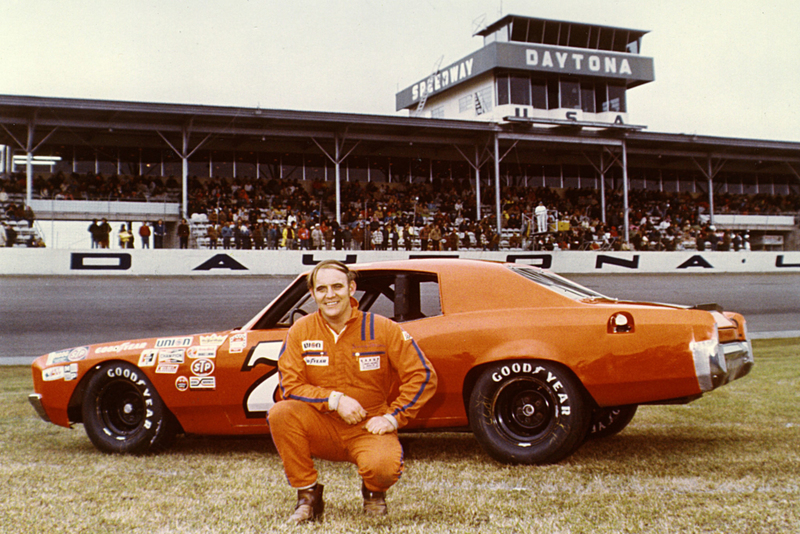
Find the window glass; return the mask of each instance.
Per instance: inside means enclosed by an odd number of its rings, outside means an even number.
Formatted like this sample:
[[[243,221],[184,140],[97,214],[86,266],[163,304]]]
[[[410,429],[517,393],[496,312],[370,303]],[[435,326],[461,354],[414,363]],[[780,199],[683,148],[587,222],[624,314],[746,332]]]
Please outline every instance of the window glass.
[[[607,94],[606,89],[607,87],[605,83],[595,83],[595,106],[596,112],[603,112],[608,111]]]
[[[531,105],[530,90],[530,82],[528,77],[516,76],[512,76],[510,79],[511,104],[527,105]]]
[[[505,75],[503,76],[498,76],[497,81],[497,99],[498,105],[506,105],[510,103],[509,86],[509,76]]]
[[[595,91],[594,84],[590,83],[581,83],[581,108],[584,112],[593,113],[596,111],[595,105]]]
[[[611,300],[601,294],[553,273],[529,267],[519,266],[509,266],[510,270],[538,284],[572,299],[576,300],[587,299],[604,299]]]
[[[581,109],[580,100],[580,84],[574,81],[562,80],[560,84],[561,90],[561,108],[574,109]]]
[[[626,112],[625,90],[625,86],[609,85],[608,88],[608,111],[619,112]]]
[[[547,82],[543,79],[535,78],[531,80],[532,98],[532,104],[535,109],[548,109],[547,102]]]
[[[557,78],[553,78],[548,80],[547,84],[548,86],[548,109],[556,109],[560,107],[559,102],[559,83]]]

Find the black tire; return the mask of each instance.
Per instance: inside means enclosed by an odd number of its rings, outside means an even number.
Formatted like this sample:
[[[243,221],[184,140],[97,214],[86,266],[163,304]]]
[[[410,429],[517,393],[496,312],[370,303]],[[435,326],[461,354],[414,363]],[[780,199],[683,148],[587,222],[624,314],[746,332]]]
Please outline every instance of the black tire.
[[[479,378],[470,396],[469,409],[470,425],[478,441],[491,457],[503,463],[522,464],[545,464],[558,462],[570,455],[582,444],[588,429],[591,413],[581,384],[569,370],[555,363],[527,361],[508,361],[493,364],[486,369]]]
[[[637,410],[638,405],[630,405],[626,406],[610,407],[596,409],[593,414],[591,424],[586,439],[598,439],[610,437],[622,431],[632,420]]]
[[[91,442],[101,451],[115,453],[131,453],[136,454],[161,451],[170,446],[178,430],[178,423],[163,402],[147,376],[137,367],[126,362],[113,362],[100,365],[90,379],[85,390],[82,406],[82,413],[84,428]]]

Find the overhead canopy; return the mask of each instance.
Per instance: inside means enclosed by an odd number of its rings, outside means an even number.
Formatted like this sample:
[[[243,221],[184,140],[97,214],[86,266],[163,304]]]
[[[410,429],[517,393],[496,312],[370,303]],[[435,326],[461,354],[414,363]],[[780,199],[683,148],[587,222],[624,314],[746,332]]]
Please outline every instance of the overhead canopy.
[[[489,164],[492,158],[509,161],[522,165],[585,165],[600,161],[602,155],[621,151],[623,144],[627,150],[627,172],[680,176],[699,172],[711,181],[723,164],[725,172],[745,174],[769,173],[797,185],[800,166],[800,143],[592,128],[577,123],[570,125],[503,124],[408,117],[175,104],[126,102],[0,95],[0,142],[25,155],[88,154],[100,152],[120,158],[150,152],[173,151],[185,161],[192,158],[196,149],[223,151],[230,154],[243,152],[324,155],[341,163],[349,157],[426,158],[432,160]],[[184,209],[187,195],[184,170]],[[491,169],[483,173],[483,179],[492,174]]]

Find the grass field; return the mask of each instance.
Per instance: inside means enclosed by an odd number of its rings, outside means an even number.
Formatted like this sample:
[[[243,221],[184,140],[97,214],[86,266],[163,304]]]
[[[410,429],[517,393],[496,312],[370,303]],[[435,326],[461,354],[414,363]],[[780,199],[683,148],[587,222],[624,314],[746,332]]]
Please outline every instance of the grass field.
[[[343,532],[568,533],[644,532],[667,533],[720,532],[773,533],[800,532],[800,339],[754,341],[756,365],[750,375],[689,405],[641,407],[630,426],[616,437],[588,442],[571,458],[554,466],[504,466],[489,459],[470,434],[407,435],[403,440],[406,451],[406,473],[389,495],[390,518],[370,521],[360,515],[359,481],[353,466],[319,462],[327,502],[324,522],[291,528],[283,524],[293,507],[295,495],[286,483],[279,458],[268,438],[215,440],[195,438],[182,439],[166,454],[138,457],[104,455],[93,448],[80,425],[71,431],[40,421],[25,400],[33,385],[28,367],[0,367],[0,531],[7,533],[244,533],[293,531],[337,533]]]

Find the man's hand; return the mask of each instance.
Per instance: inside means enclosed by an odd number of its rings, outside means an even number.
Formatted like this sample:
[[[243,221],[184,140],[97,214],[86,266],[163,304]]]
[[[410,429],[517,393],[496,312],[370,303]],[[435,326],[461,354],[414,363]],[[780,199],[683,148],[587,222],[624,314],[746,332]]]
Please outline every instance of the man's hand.
[[[337,412],[344,421],[351,425],[359,423],[366,417],[367,413],[356,399],[343,395],[339,400]]]
[[[381,435],[387,433],[393,432],[395,428],[387,418],[382,416],[377,416],[369,419],[364,427],[368,431],[373,434],[377,434]]]

